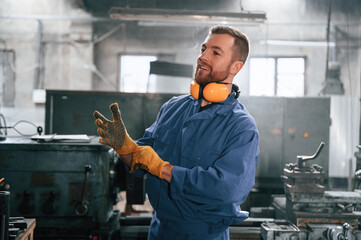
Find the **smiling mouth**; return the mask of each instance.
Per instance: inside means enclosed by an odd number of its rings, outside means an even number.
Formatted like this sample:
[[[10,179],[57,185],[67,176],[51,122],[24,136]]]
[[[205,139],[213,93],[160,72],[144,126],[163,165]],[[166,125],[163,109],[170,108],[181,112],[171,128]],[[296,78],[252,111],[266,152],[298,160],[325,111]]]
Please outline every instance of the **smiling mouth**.
[[[200,66],[199,65],[198,70],[204,70],[208,71],[211,69],[204,66]]]

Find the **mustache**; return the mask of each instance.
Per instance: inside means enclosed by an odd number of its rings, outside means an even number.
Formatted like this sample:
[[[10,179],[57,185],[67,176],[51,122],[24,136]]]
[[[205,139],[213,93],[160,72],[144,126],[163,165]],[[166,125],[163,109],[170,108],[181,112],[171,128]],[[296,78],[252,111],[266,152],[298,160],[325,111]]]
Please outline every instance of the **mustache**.
[[[212,70],[211,66],[203,62],[201,62],[197,64],[197,71],[201,66],[204,67],[205,67],[211,70]]]

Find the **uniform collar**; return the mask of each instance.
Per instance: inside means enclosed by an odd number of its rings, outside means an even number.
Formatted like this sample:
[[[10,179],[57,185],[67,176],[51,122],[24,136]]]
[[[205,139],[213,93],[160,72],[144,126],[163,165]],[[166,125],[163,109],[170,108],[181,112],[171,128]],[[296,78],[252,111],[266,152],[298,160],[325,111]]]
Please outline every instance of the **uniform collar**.
[[[217,107],[216,113],[222,115],[227,115],[228,112],[236,105],[237,101],[237,99],[235,97],[235,93],[232,89],[232,92],[225,101],[222,102],[216,105]]]

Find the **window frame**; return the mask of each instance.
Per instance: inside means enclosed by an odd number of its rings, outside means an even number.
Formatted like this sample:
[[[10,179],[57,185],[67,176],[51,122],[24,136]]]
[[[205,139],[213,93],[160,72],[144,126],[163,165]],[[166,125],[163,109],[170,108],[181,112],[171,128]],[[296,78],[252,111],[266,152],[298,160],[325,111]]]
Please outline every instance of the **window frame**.
[[[117,57],[118,64],[117,65],[118,70],[117,71],[117,87],[120,92],[124,91],[124,89],[122,89],[121,70],[121,62],[122,56],[152,56],[156,57],[157,60],[159,60],[159,54],[142,52],[133,53],[131,52],[121,52],[123,53],[119,53]],[[142,93],[141,91],[140,93]]]
[[[275,63],[274,70],[274,77],[273,75],[274,83],[274,91],[273,96],[279,97],[281,97],[277,95],[278,73],[278,59],[286,59],[303,58],[304,60],[304,76],[303,83],[304,87],[303,91],[303,95],[302,97],[306,96],[307,89],[306,86],[307,88],[306,82],[307,84],[307,78],[306,80],[307,73],[306,75],[307,70],[306,65],[307,67],[307,57],[305,56],[298,56],[300,55],[292,56],[272,55],[268,56],[254,56],[250,58],[250,60],[258,58],[264,59],[268,59],[270,58],[274,59]],[[249,78],[249,81],[251,82],[251,78]],[[251,83],[250,82],[249,84],[250,85]],[[251,76],[251,71],[250,74]]]

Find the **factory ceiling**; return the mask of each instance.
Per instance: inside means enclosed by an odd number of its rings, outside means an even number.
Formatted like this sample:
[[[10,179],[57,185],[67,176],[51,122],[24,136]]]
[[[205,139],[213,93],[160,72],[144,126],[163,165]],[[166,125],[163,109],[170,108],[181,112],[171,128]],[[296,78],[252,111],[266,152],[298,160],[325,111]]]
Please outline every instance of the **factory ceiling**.
[[[211,11],[237,12],[237,9],[240,9],[244,4],[242,0],[196,0],[198,1],[190,0],[133,0],[77,0],[76,4],[85,8],[89,12],[96,16],[109,16],[109,11],[111,7],[145,8],[166,9],[198,10]],[[332,12],[340,12],[347,13],[351,15],[361,16],[361,1],[357,0],[343,1],[345,0],[332,0]],[[309,0],[305,2],[306,6],[305,10],[308,11],[323,12],[327,12],[330,1],[315,1]],[[262,1],[260,1],[260,8],[262,5]]]
[[[228,3],[239,4],[239,1],[235,0],[196,0],[198,1],[190,0],[175,0],[171,1],[167,0],[105,0],[101,1],[97,0],[78,0],[78,5],[83,5],[87,11],[91,12],[94,16],[108,16],[109,11],[111,7],[117,7],[140,8],[145,8],[168,9],[198,10],[226,11],[230,11],[233,9],[232,4],[226,4]]]
[[[117,7],[119,8],[140,9],[156,9],[205,11],[210,12],[240,12],[244,6],[247,12],[247,4],[241,0],[171,0],[101,0],[77,0],[76,4],[83,8],[94,16],[111,20],[109,13],[111,8]],[[142,40],[146,35],[148,39],[152,39],[156,40],[165,38],[170,39],[182,39],[199,38],[199,34],[204,37],[211,24],[208,25],[197,22],[190,24],[189,23],[179,24],[159,25],[143,21],[124,21],[124,27],[114,34],[119,38],[126,36]],[[332,0],[332,22],[346,22],[345,16],[348,16],[351,24],[360,20],[361,14],[361,1],[357,0],[351,0],[346,3],[342,0]],[[329,2],[308,0],[305,3],[303,11],[305,16],[304,21],[318,21],[314,19],[327,20],[327,13],[329,9]],[[123,21],[118,21],[95,22],[94,27],[95,33],[100,35],[116,27]],[[267,23],[272,24],[272,20],[277,22],[279,20],[267,16]],[[260,11],[265,10],[260,3]],[[290,17],[291,22],[298,21]],[[174,26],[178,27],[174,31]]]
[[[235,12],[241,10],[240,1],[238,0],[171,0],[173,1],[165,0],[105,0],[101,1],[97,0],[78,0],[77,5],[83,8],[94,16],[102,18],[110,18],[109,12],[111,8],[117,7],[119,8],[140,9],[157,9],[180,10],[196,10],[208,12]],[[177,30],[170,29],[176,25],[168,26],[162,25],[160,26],[149,24],[149,21],[144,23],[136,21],[126,21],[123,30],[119,30],[114,34],[117,38],[130,37],[134,39],[143,39],[146,35],[148,40],[152,39],[157,40],[165,38],[170,39],[199,39],[198,34],[205,37],[210,26],[215,24],[202,24],[188,23],[177,25]],[[114,28],[123,21],[108,21],[104,22],[94,22],[94,29],[99,35]],[[191,31],[190,32],[190,27],[196,29]]]

